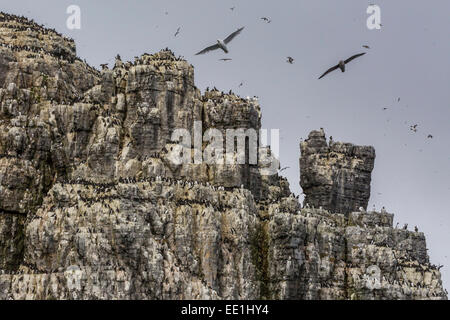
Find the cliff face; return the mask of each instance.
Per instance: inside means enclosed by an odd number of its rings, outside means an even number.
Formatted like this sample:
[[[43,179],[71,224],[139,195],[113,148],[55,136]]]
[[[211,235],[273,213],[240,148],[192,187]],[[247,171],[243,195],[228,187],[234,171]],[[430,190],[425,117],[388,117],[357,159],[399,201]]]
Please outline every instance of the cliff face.
[[[314,144],[302,145],[302,177],[305,171],[311,192],[302,183],[312,208],[302,208],[291,192],[287,180],[277,175],[264,176],[262,159],[267,150],[260,148],[260,164],[174,164],[170,159],[170,152],[177,145],[171,139],[172,131],[179,128],[193,129],[197,121],[201,123],[203,132],[212,127],[222,131],[231,128],[260,129],[260,108],[257,101],[209,90],[203,96],[195,86],[193,67],[168,51],[142,55],[133,63],[117,61],[115,69],[98,72],[76,58],[74,43],[58,34],[19,17],[0,14],[0,269],[0,299],[401,299],[446,299],[437,268],[429,263],[423,234],[392,228],[392,215],[385,213],[350,212],[355,208],[367,205],[374,154],[372,149],[355,153],[343,144],[324,145],[321,136],[317,140],[325,155],[336,154],[331,163],[322,161]],[[335,166],[337,162],[343,169],[336,174]],[[204,151],[205,142],[198,148]]]

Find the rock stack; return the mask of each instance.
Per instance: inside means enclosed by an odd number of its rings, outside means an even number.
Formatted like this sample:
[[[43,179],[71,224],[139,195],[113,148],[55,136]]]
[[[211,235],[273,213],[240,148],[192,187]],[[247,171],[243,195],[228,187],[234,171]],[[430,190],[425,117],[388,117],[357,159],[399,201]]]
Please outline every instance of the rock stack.
[[[347,214],[353,211],[358,211],[360,207],[367,209],[370,193],[371,174],[374,167],[375,151],[373,147],[365,146],[357,146],[350,143],[333,142],[332,139],[329,144],[326,139],[324,130],[311,132],[307,140],[300,144],[301,151],[300,166],[300,183],[305,195],[305,204],[317,208],[322,207],[331,212]]]

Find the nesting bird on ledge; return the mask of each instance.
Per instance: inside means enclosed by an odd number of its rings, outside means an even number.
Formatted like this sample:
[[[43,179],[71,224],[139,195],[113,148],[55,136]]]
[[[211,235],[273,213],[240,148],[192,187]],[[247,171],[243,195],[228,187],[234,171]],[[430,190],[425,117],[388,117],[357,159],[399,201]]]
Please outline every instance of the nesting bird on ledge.
[[[236,31],[223,40],[218,39],[216,44],[208,47],[204,49],[196,54],[197,55],[203,54],[217,49],[221,49],[226,53],[228,53],[229,52],[227,47],[226,45],[232,41],[238,34],[240,34],[244,27],[241,27]]]
[[[318,78],[320,79],[324,77],[324,76],[333,71],[339,68],[342,72],[345,72],[346,68],[345,65],[357,58],[366,54],[367,53],[361,53],[353,56],[344,61],[342,60],[335,66],[334,66],[326,71],[323,75]]]

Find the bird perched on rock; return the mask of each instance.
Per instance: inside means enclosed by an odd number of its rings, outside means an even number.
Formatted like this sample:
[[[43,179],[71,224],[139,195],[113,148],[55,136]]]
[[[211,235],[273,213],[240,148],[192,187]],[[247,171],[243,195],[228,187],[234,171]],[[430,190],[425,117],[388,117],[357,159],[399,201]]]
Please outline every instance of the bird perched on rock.
[[[119,54],[118,54],[115,59],[115,68],[119,68],[123,66],[123,63]]]
[[[415,232],[418,232],[419,231],[417,226],[414,227]]]
[[[218,39],[216,44],[215,44],[204,49],[196,54],[197,55],[203,54],[214,50],[221,49],[226,53],[230,52],[229,51],[227,47],[227,43],[228,45],[235,37],[241,33],[244,28],[243,26],[236,31],[231,34],[224,40]]]
[[[320,79],[327,75],[329,73],[335,70],[339,69],[343,72],[345,72],[346,68],[346,64],[347,64],[353,60],[366,54],[367,53],[361,53],[353,56],[344,61],[342,60],[335,66],[334,66],[329,69],[321,76],[318,78]]]

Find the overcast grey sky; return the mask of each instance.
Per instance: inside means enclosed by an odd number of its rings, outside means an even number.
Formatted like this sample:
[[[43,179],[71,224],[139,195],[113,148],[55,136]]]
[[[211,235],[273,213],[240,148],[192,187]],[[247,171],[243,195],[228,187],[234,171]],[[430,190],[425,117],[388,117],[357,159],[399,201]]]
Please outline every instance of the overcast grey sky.
[[[201,0],[131,1],[111,0],[83,1],[69,0],[1,0],[0,10],[25,15],[76,40],[78,55],[96,67],[105,62],[112,63],[117,52],[127,61],[145,52],[152,53],[168,46],[195,66],[196,85],[203,91],[209,85],[224,91],[232,90],[243,96],[259,96],[262,109],[264,129],[279,128],[281,132],[281,166],[291,166],[285,172],[294,191],[300,194],[298,162],[300,138],[306,138],[311,130],[323,127],[335,140],[375,146],[377,153],[369,208],[385,206],[389,212],[395,213],[395,222],[409,223],[410,231],[416,224],[426,235],[432,263],[445,265],[442,270],[445,288],[450,286],[449,229],[450,167],[449,132],[450,112],[450,18],[450,2],[446,0],[421,1],[417,0],[341,0],[275,1]],[[231,62],[218,62],[226,55],[218,51],[200,57],[193,54],[242,26],[247,29],[229,45]],[[339,60],[364,51],[369,53],[350,64],[346,73],[335,72],[319,81],[317,77]],[[370,30],[366,27],[367,7],[371,2],[381,7],[382,30]],[[71,3],[81,6],[81,30],[67,30],[66,25],[66,9]],[[410,132],[409,125],[418,124],[418,133]],[[287,55],[295,59],[294,65],[286,64]],[[260,20],[264,15],[273,21],[269,24]],[[179,26],[182,30],[175,39],[174,34]],[[361,45],[370,45],[370,50],[363,49]],[[430,133],[434,139],[426,139]]]

